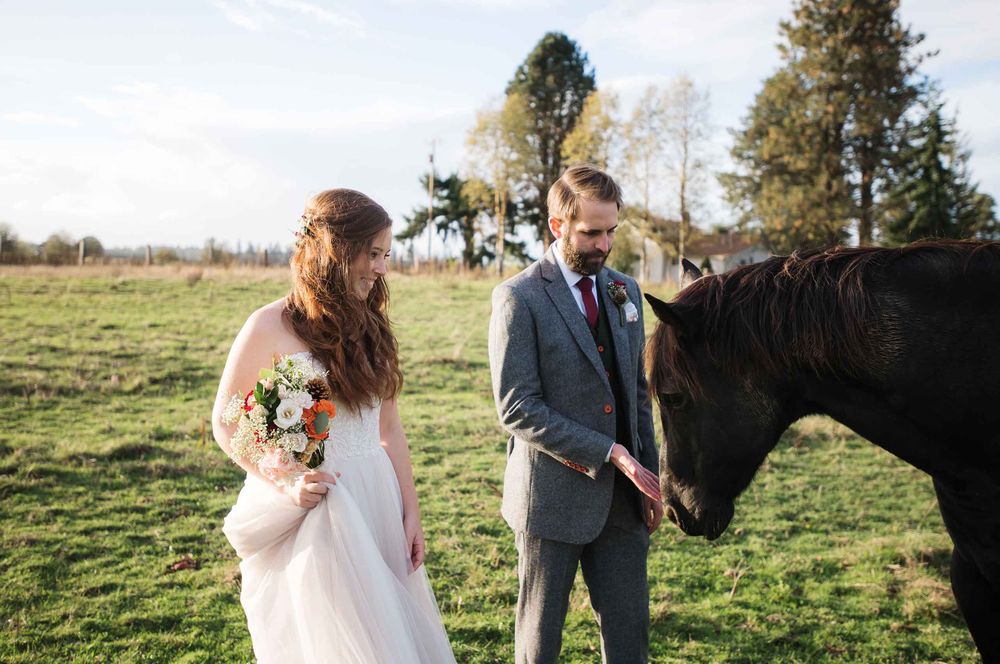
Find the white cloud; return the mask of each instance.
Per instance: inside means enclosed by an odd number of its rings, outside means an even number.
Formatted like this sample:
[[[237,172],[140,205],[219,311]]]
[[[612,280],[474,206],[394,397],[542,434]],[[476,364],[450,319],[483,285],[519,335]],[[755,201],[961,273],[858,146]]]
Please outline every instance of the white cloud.
[[[207,131],[227,133],[260,132],[283,132],[327,137],[352,136],[468,114],[473,110],[467,105],[428,102],[424,104],[403,98],[375,100],[352,108],[287,110],[235,107],[220,95],[187,88],[166,87],[149,83],[136,83],[114,87],[110,96],[80,98],[80,102],[95,113],[120,123],[126,128],[146,134],[164,137],[189,137]]]
[[[276,201],[295,192],[289,180],[260,162],[208,140],[159,142],[141,139],[113,142],[106,140],[75,144],[69,152],[59,141],[35,141],[28,143],[0,142],[0,151],[10,155],[0,162],[0,200],[11,203],[0,205],[0,215],[10,218],[29,239],[39,240],[58,229],[67,229],[73,234],[90,234],[113,239],[115,243],[140,244],[151,240],[199,245],[206,235],[241,237],[241,224],[249,211],[268,211]]]
[[[928,60],[925,66],[932,74],[954,67],[978,63],[995,62],[1000,60],[1000,40],[996,40],[996,32],[1000,25],[1000,5],[994,0],[971,0],[943,3],[939,0],[903,0],[900,15],[904,25],[909,25],[913,31],[926,33],[926,39],[919,48],[939,51],[939,55]]]
[[[223,15],[228,20],[236,26],[252,31],[259,31],[263,26],[263,24],[273,21],[273,17],[255,6],[251,6],[244,8],[238,7],[231,3],[224,0],[214,0],[212,3]]]
[[[0,137],[0,217],[11,220],[26,239],[37,241],[62,228],[75,235],[92,234],[113,245],[138,245],[149,241],[199,245],[208,236],[258,242],[287,241],[291,216],[307,193],[335,184],[369,190],[392,209],[407,210],[416,186],[409,153],[423,153],[422,137],[439,134],[441,127],[464,126],[473,113],[471,107],[428,101],[422,105],[414,99],[373,100],[355,108],[324,110],[277,110],[239,107],[218,93],[146,83],[117,86],[107,93],[78,101],[102,119],[99,138],[75,141],[71,148],[57,138]],[[280,156],[273,153],[274,135],[280,133]]]
[[[425,5],[431,2],[438,5],[453,7],[488,10],[489,11],[502,11],[528,9],[536,10],[555,7],[566,4],[565,0],[394,0],[395,5]]]
[[[662,86],[667,85],[670,79],[664,75],[631,75],[611,79],[599,82],[600,89],[614,92],[621,96],[625,96],[640,95],[649,85]]]
[[[358,16],[345,12],[341,14],[301,0],[260,0],[260,1],[277,9],[282,9],[297,12],[325,24],[335,27],[359,30],[363,27],[363,23]]]
[[[300,0],[213,0],[212,5],[218,9],[228,21],[242,28],[252,31],[259,31],[268,26],[287,24],[304,19],[356,34],[362,32],[365,26],[363,20],[356,14],[346,11],[334,11],[318,5]]]
[[[590,44],[607,43],[620,50],[637,52],[679,70],[687,70],[698,78],[707,75],[721,81],[738,80],[751,74],[759,75],[762,66],[777,61],[774,45],[777,40],[777,24],[779,19],[791,12],[787,0],[760,0],[753,2],[738,0],[707,0],[699,2],[615,0],[606,7],[591,13],[585,18],[579,30],[580,42]]]
[[[18,112],[10,112],[0,115],[0,120],[16,124],[40,126],[61,127],[76,127],[80,126],[80,121],[75,118],[68,117],[55,114],[27,111],[22,111]]]
[[[1000,199],[1000,126],[996,121],[995,109],[1000,100],[1000,80],[980,80],[971,84],[944,90],[944,96],[948,103],[948,112],[957,114],[957,128],[971,151],[970,165],[974,179],[979,182],[981,190]]]

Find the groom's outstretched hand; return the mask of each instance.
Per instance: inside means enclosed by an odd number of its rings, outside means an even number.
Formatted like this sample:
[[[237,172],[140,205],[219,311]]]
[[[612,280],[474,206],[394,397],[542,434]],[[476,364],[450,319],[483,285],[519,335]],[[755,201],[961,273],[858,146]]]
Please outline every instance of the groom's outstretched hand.
[[[624,475],[630,479],[641,492],[652,500],[660,502],[661,498],[658,476],[641,465],[628,451],[624,446],[615,443],[612,448],[610,460]]]

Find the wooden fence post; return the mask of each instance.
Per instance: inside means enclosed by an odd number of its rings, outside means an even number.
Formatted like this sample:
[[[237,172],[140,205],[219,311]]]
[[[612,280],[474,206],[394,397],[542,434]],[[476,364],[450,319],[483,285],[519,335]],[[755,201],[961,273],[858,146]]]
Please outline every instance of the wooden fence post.
[[[152,265],[152,256],[151,245],[147,244],[145,248],[145,256],[144,263],[147,267]]]
[[[78,265],[83,265],[85,260],[85,244],[83,239],[80,239],[78,246]]]

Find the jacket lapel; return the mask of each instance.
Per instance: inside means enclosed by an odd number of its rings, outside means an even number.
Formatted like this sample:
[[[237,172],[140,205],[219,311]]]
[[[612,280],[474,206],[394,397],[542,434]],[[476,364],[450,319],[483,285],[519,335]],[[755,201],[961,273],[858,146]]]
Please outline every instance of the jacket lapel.
[[[545,286],[546,292],[560,315],[569,329],[576,342],[589,360],[609,391],[611,388],[593,338],[585,318],[580,311],[565,279],[553,255],[555,248],[553,243],[540,261],[541,273],[543,278],[548,282]],[[615,336],[616,344],[619,337]]]

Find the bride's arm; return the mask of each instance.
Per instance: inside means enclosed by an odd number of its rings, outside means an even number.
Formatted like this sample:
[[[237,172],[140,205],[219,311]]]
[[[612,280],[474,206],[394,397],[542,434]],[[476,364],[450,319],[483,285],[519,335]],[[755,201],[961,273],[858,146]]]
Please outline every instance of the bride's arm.
[[[271,351],[274,347],[274,333],[270,333],[265,310],[254,311],[242,327],[232,345],[222,374],[213,409],[212,418],[213,435],[217,443],[226,454],[230,455],[230,441],[237,428],[236,424],[227,425],[222,420],[222,416],[232,396],[240,392],[246,393],[258,381],[259,369],[272,365],[272,355]],[[254,464],[244,459],[236,459],[235,462],[246,471],[271,484],[260,472]]]
[[[226,454],[230,455],[230,441],[237,428],[237,424],[227,425],[222,420],[223,413],[234,393],[249,391],[259,378],[259,371],[272,365],[274,353],[295,345],[295,340],[289,338],[281,323],[278,302],[253,312],[238,334],[230,350],[216,396],[212,417],[213,434],[217,443]],[[258,477],[275,490],[287,494],[298,506],[311,507],[319,502],[319,497],[328,490],[320,482],[336,483],[336,478],[318,471],[307,473],[292,487],[280,487],[264,476],[254,464],[245,459],[236,459],[236,463],[248,473]]]
[[[403,430],[396,398],[382,401],[380,416],[380,431],[381,443],[391,461],[402,495],[404,528],[414,571],[422,564],[424,555],[424,539],[420,519],[420,514],[407,439]]]

